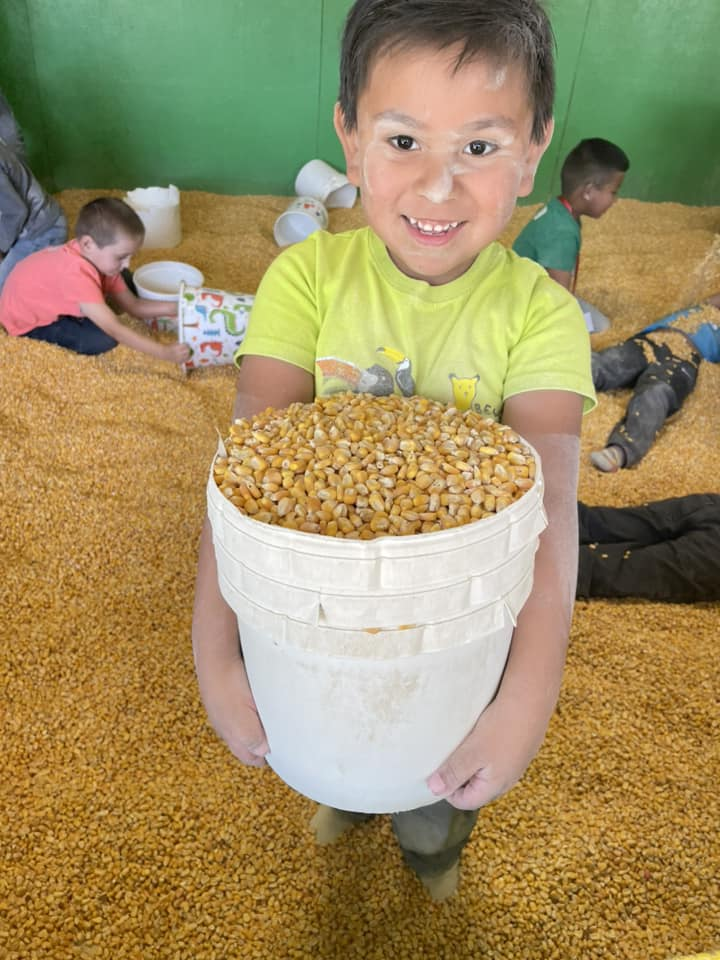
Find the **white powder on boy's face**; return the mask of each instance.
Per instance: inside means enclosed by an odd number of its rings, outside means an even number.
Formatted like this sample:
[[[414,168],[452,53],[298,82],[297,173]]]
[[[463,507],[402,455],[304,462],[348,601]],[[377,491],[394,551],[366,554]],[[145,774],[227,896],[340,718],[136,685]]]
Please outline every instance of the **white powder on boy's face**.
[[[481,250],[497,238],[512,214],[517,196],[529,192],[529,170],[539,154],[529,141],[533,113],[528,102],[526,78],[520,67],[474,60],[456,69],[457,50],[430,52],[423,48],[379,58],[358,103],[358,125],[346,147],[359,181],[368,222],[382,240],[398,267],[407,275],[433,284],[446,283],[468,270]]]
[[[507,74],[507,67],[502,67],[497,69],[494,75],[489,80],[486,85],[486,90],[498,90],[505,85]]]
[[[382,119],[375,121],[361,160],[362,188],[365,195],[373,195],[375,185],[385,174],[378,169],[385,163],[398,164],[421,162],[426,166],[422,176],[427,176],[427,182],[421,182],[418,188],[418,195],[427,199],[434,204],[442,204],[452,197],[455,177],[479,173],[479,158],[466,152],[469,142],[467,134],[452,132],[437,134],[418,142],[415,149],[401,150],[390,142],[391,138],[398,135],[398,121]],[[512,149],[516,141],[515,133],[492,131],[492,152],[485,158],[485,162],[496,162],[504,158],[517,167],[517,162],[512,155]]]

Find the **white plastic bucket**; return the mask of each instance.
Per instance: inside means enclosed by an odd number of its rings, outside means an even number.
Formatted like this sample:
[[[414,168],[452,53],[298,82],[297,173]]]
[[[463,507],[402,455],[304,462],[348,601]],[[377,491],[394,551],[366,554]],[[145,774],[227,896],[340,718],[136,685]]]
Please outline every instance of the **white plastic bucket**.
[[[203,273],[189,264],[177,261],[155,261],[143,265],[134,271],[133,278],[139,297],[155,300],[179,300],[180,288],[183,283],[193,287],[201,287],[204,280]]]
[[[186,283],[195,287],[202,286],[204,279],[203,274],[191,265],[176,261],[157,261],[142,265],[133,273],[133,280],[139,296],[144,299],[178,301],[181,284]],[[176,316],[150,318],[145,321],[149,328],[156,331],[177,331],[178,323]]]
[[[219,492],[211,471],[207,493],[221,592],[237,616],[249,681],[271,748],[267,761],[286,783],[312,799],[341,809],[372,813],[408,810],[436,802],[424,781],[460,744],[493,696],[502,675],[516,618],[531,590],[535,550],[546,521],[542,504],[543,486],[538,457],[536,483],[524,496],[494,517],[438,533],[360,541],[318,536],[263,524],[244,516]]]
[[[180,193],[176,186],[170,184],[167,188],[159,187],[138,188],[128,192],[125,197],[126,202],[137,212],[145,227],[145,237],[142,245],[144,249],[174,247],[180,243],[182,237],[180,213]]]
[[[234,354],[245,336],[254,296],[201,287],[195,287],[182,283],[178,303],[178,341],[187,344],[192,349],[192,355],[185,365],[189,369],[233,363]]]

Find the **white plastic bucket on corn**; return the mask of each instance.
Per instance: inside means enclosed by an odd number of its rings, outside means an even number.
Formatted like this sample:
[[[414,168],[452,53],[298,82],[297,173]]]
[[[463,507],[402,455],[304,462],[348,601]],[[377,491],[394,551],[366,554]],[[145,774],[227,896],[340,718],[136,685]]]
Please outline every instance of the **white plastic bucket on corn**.
[[[221,592],[237,616],[249,682],[271,747],[267,762],[288,785],[314,800],[340,809],[372,813],[397,812],[436,802],[425,781],[467,735],[496,692],[505,665],[515,620],[531,590],[535,550],[546,520],[542,504],[543,486],[538,458],[536,484],[517,501],[494,517],[437,533],[359,541],[313,535],[257,522],[240,513],[219,491],[211,473],[207,493]]]
[[[195,287],[182,283],[178,303],[178,341],[191,347],[192,353],[185,366],[189,369],[232,363],[235,352],[244,339],[251,309],[254,302],[254,296],[202,287]]]
[[[125,198],[126,202],[134,209],[142,221],[145,228],[145,234],[142,246],[145,249],[174,247],[180,243],[182,237],[180,213],[180,193],[176,186],[170,184],[167,188],[154,186],[146,188],[138,188],[128,192]]]
[[[144,299],[178,301],[182,284],[186,283],[194,287],[201,287],[204,281],[204,276],[199,270],[189,264],[177,261],[157,261],[142,265],[133,273],[133,280],[139,296]],[[150,318],[145,321],[150,329],[158,331],[177,331],[177,316]]]

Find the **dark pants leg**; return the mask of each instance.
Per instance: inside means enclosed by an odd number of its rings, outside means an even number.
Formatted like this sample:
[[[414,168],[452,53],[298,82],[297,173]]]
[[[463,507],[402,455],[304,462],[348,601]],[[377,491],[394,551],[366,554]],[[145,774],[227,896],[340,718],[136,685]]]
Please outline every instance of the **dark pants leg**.
[[[643,506],[622,508],[578,506],[579,518],[580,547],[577,596],[581,598],[600,597],[636,597],[654,601],[683,602],[720,600],[720,494],[698,494],[651,503]]]
[[[633,338],[598,352],[592,352],[591,357],[591,364],[593,383],[597,391],[608,391],[632,386],[649,363],[641,343],[637,339]]]
[[[36,328],[23,335],[29,338],[54,344],[84,355],[98,355],[106,352],[117,346],[117,341],[104,332],[88,318],[78,318],[67,316],[60,316],[55,322],[46,326]]]
[[[643,334],[592,356],[593,380],[597,390],[605,390],[634,385],[633,392],[624,417],[615,426],[608,437],[607,444],[621,447],[625,454],[625,466],[633,466],[644,457],[667,418],[678,411],[695,386],[700,355],[693,349],[691,360],[680,359],[666,344],[654,343]],[[683,346],[690,342],[682,338]]]
[[[458,810],[446,801],[440,801],[434,804],[415,810],[394,814],[392,818],[392,826],[406,862],[418,875],[428,877],[440,875],[449,869],[459,858],[462,850],[469,838],[478,816],[479,811]]]
[[[441,801],[422,808],[392,814],[392,826],[405,861],[418,876],[425,877],[439,876],[449,869],[459,858],[462,850],[469,838],[479,814],[478,810],[470,811],[458,810],[446,801]],[[338,811],[346,822],[358,825],[376,815],[372,814]]]

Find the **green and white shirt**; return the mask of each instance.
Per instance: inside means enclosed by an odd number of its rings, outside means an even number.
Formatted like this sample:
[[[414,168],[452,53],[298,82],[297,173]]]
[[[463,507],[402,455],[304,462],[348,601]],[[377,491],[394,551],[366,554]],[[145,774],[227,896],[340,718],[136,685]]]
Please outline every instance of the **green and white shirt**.
[[[558,198],[553,198],[549,203],[540,209],[519,234],[513,245],[513,250],[521,256],[529,258],[547,269],[551,269],[575,273],[581,246],[581,225]]]

